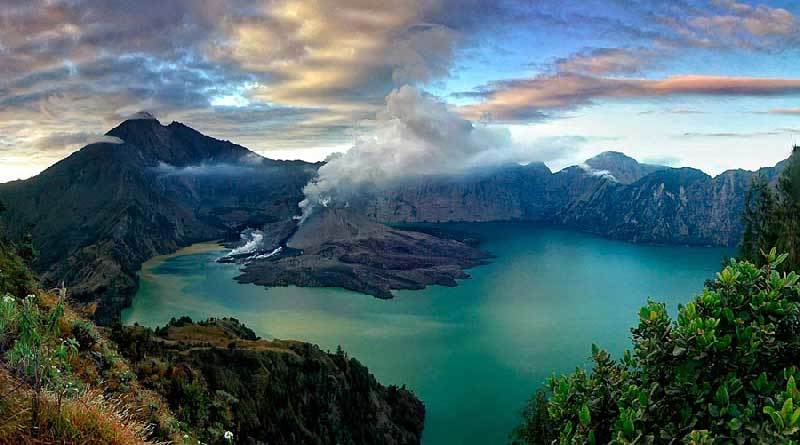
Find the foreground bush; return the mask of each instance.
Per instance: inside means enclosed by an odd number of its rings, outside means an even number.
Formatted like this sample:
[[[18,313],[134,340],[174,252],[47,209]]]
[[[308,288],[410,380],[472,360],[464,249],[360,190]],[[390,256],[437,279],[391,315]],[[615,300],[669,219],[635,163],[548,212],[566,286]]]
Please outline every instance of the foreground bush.
[[[639,312],[639,325],[632,330],[633,351],[626,351],[621,361],[612,360],[608,353],[593,346],[593,369],[591,373],[579,369],[574,374],[552,378],[543,392],[534,397],[525,411],[523,422],[511,438],[516,443],[663,443],[671,441],[700,444],[721,443],[793,443],[800,439],[800,335],[800,287],[797,274],[777,272],[787,255],[776,255],[774,248],[760,268],[749,262],[732,260],[695,300],[679,308],[677,320],[671,320],[663,303],[650,302]]]

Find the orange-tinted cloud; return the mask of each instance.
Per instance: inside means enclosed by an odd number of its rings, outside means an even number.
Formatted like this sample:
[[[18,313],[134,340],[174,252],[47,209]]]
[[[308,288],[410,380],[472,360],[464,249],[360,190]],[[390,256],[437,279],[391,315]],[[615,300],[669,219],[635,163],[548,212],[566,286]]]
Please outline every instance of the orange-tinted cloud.
[[[684,95],[729,96],[765,96],[787,94],[800,94],[800,79],[783,79],[690,75],[669,77],[662,80],[609,78],[567,73],[558,73],[526,79],[518,79],[493,83],[482,89],[464,95],[482,98],[481,102],[461,107],[462,114],[475,119],[488,117],[500,121],[523,121],[544,116],[549,111],[570,109],[602,100],[625,98],[639,98]]]
[[[783,108],[785,109],[776,109],[768,110],[770,111],[768,113],[772,114],[791,115],[796,115],[800,116],[800,108],[791,109],[787,109]]]

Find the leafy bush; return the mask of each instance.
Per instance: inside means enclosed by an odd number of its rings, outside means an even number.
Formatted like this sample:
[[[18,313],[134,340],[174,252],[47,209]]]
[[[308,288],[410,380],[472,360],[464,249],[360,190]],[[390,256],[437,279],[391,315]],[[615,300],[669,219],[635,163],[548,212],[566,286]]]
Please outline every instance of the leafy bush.
[[[35,282],[31,273],[27,266],[17,253],[16,246],[4,238],[0,232],[0,295],[8,294],[17,295],[26,295],[32,292],[35,288]]]
[[[740,250],[741,257],[758,265],[763,265],[764,252],[776,245],[780,251],[787,253],[787,258],[782,265],[785,270],[800,270],[800,146],[794,146],[793,151],[774,187],[768,183],[767,179],[760,175],[755,178],[745,198],[743,216],[744,230]]]
[[[591,374],[578,368],[575,373],[550,379],[546,390],[549,397],[540,396],[533,409],[526,410],[523,422],[511,438],[518,443],[656,443],[674,441],[689,443],[792,443],[800,439],[800,393],[798,389],[800,357],[800,287],[797,274],[778,272],[787,255],[777,255],[773,248],[760,268],[747,261],[731,260],[693,301],[679,308],[677,320],[670,319],[664,304],[651,301],[639,311],[639,325],[632,329],[633,348],[618,361],[612,360],[608,353],[593,346]]]

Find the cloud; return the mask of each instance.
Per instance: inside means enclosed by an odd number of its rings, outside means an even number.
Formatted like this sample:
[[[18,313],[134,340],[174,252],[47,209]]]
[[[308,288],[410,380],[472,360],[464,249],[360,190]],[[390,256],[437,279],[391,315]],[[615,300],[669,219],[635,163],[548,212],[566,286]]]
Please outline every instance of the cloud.
[[[35,149],[36,141],[48,135],[74,133],[76,129],[101,133],[128,115],[145,108],[163,116],[190,119],[203,125],[202,130],[243,141],[262,151],[298,146],[335,144],[352,139],[352,128],[378,111],[384,97],[392,88],[407,83],[424,84],[448,77],[458,50],[501,24],[520,23],[522,15],[515,0],[390,0],[383,2],[360,0],[321,0],[310,2],[291,0],[142,0],[135,2],[124,0],[7,0],[0,9],[0,132],[22,151]],[[250,119],[239,130],[235,126],[246,112],[263,120]],[[227,109],[226,104],[244,105],[240,114]],[[57,160],[54,146],[48,161]]]
[[[689,132],[682,134],[683,137],[696,138],[753,138],[769,136],[774,136],[788,134],[793,135],[800,134],[800,129],[784,128],[778,128],[773,130],[767,131],[743,132],[725,132],[711,133]]]
[[[704,114],[708,112],[700,110],[687,108],[666,108],[668,109],[654,110],[650,110],[642,111],[638,113],[639,115],[660,114],[676,114],[681,115]]]
[[[775,8],[764,5],[753,6],[732,0],[712,0],[713,12],[707,15],[696,16],[680,22],[674,21],[670,23],[675,30],[689,41],[701,46],[746,48],[756,50],[777,50],[797,45],[800,31],[800,21],[790,12],[782,8]]]
[[[708,96],[771,96],[800,94],[800,79],[786,79],[690,75],[669,77],[662,79],[631,79],[600,77],[566,73],[553,74],[526,79],[516,79],[492,83],[468,95],[484,98],[482,102],[463,106],[460,110],[465,116],[473,119],[489,115],[495,120],[508,122],[526,121],[536,116],[546,115],[547,111],[567,110],[603,99],[646,98],[685,95]]]
[[[272,2],[250,14],[233,17],[224,25],[225,41],[209,50],[213,59],[235,64],[245,71],[256,73],[264,81],[250,91],[251,96],[267,102],[308,107],[326,107],[336,112],[362,118],[379,107],[381,100],[393,87],[407,83],[425,82],[447,75],[461,32],[444,24],[431,22],[446,2],[425,0],[392,0],[381,2],[358,0],[322,0],[311,2],[285,1]]]
[[[474,123],[449,110],[446,104],[414,87],[404,86],[390,93],[370,132],[360,137],[348,151],[331,157],[318,171],[318,177],[304,188],[306,199],[300,204],[305,218],[317,206],[346,206],[348,201],[368,188],[372,190],[392,185],[400,181],[426,176],[457,175],[468,171],[487,168],[513,162],[543,161],[561,158],[580,141],[566,138],[547,138],[520,145],[512,140],[509,130]]]
[[[84,146],[90,144],[98,143],[121,144],[125,142],[117,137],[93,133],[83,132],[77,133],[54,133],[38,138],[33,145],[37,149],[45,151],[52,150],[63,151],[67,149]]]
[[[637,73],[651,64],[654,56],[654,51],[641,48],[635,49],[613,48],[587,48],[568,57],[560,58],[555,61],[554,65],[557,71],[593,75],[624,74],[630,74]]]
[[[793,115],[799,115],[800,117],[800,108],[795,108],[797,109],[772,109],[767,112],[770,114]]]
[[[369,132],[388,92],[405,84],[426,88],[486,82],[483,88],[460,95],[479,102],[465,109],[469,118],[528,122],[557,117],[557,112],[611,98],[653,97],[655,89],[621,77],[647,77],[647,71],[667,65],[677,56],[701,48],[738,52],[774,52],[798,47],[798,21],[791,9],[726,0],[601,0],[586,2],[503,0],[169,0],[107,0],[5,0],[0,11],[0,133],[5,138],[0,150],[37,163],[39,170],[77,147],[67,135],[78,133],[100,134],[129,114],[146,108],[163,118],[181,120],[211,134],[233,140],[265,153],[312,147],[326,150]],[[544,57],[551,62],[543,73],[533,73],[529,79],[489,81],[515,69],[511,64],[541,63]],[[591,45],[573,54],[556,58],[561,45],[546,45],[551,35],[569,48]],[[513,104],[515,92],[533,96],[529,105]]]

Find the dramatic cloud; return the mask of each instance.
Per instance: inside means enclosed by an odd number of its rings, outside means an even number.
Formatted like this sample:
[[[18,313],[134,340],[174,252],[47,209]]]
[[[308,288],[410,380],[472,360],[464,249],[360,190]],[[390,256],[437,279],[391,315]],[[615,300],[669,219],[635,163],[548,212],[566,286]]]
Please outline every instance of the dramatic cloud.
[[[617,101],[685,95],[724,96],[796,95],[795,87],[747,86],[698,86],[700,78],[668,76],[683,72],[703,73],[728,85],[735,75],[778,79],[787,76],[800,44],[799,5],[779,0],[593,0],[586,2],[504,0],[179,0],[5,0],[0,13],[0,181],[34,174],[133,113],[146,109],[167,120],[179,120],[215,136],[237,141],[263,154],[288,153],[314,159],[370,131],[389,91],[410,84],[446,97],[452,95],[468,118],[527,123],[560,117],[557,112],[612,99]],[[788,108],[785,103],[766,103],[763,108]],[[703,63],[709,55],[720,56],[712,65]]]
[[[301,204],[304,219],[317,206],[345,206],[348,200],[368,187],[372,189],[384,187],[406,179],[435,175],[456,175],[475,169],[483,169],[511,162],[547,161],[562,157],[567,150],[574,148],[577,141],[554,138],[536,141],[523,145],[513,142],[509,130],[475,124],[448,110],[446,104],[409,86],[405,86],[387,95],[385,108],[379,113],[373,129],[368,135],[360,137],[349,151],[332,157],[319,170],[318,177],[304,188],[306,198]]]
[[[631,74],[639,72],[644,68],[651,64],[655,53],[651,50],[643,49],[601,48],[590,48],[577,53],[569,57],[557,59],[555,65],[558,72],[576,73],[592,75],[625,74]]]
[[[462,94],[468,96],[483,98],[483,102],[461,107],[461,112],[466,116],[473,119],[488,116],[497,121],[527,121],[538,116],[545,116],[547,111],[572,109],[578,106],[590,104],[602,99],[647,98],[682,95],[717,96],[770,96],[790,94],[800,94],[800,79],[772,79],[741,77],[702,76],[694,75],[669,77],[661,80],[596,77],[569,73],[559,73],[527,79],[518,79],[493,83],[478,91]]]
[[[672,20],[668,22],[679,35],[700,46],[749,48],[759,50],[771,50],[782,49],[796,45],[800,36],[800,21],[791,13],[785,9],[759,5],[755,6],[731,0],[712,0],[713,12],[708,15],[691,17],[686,21]]]

